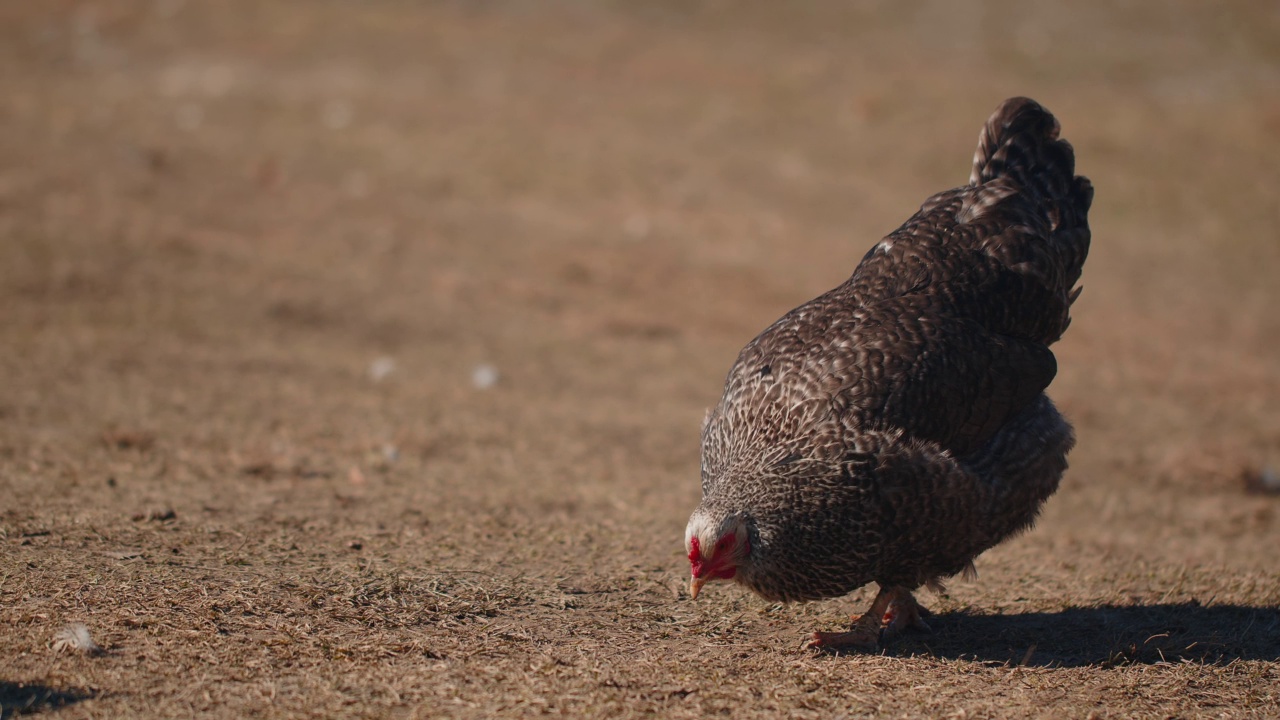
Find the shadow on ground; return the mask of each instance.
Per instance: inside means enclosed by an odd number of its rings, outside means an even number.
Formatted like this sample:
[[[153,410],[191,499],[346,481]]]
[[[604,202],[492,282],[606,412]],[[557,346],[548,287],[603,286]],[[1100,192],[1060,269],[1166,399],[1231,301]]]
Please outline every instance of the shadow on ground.
[[[1006,615],[977,615],[964,612],[941,614],[931,619],[934,634],[905,636],[896,641],[891,650],[896,655],[929,655],[946,658],[1047,667],[1115,666],[1184,661],[1223,663],[1238,660],[1280,660],[1280,608],[1228,605],[1203,606],[1196,603],[1137,606],[1103,606],[1067,609],[1059,612]]]
[[[59,708],[86,700],[96,696],[93,692],[76,688],[60,689],[32,683],[20,683],[0,681],[0,720],[6,720],[17,715],[40,712]]]

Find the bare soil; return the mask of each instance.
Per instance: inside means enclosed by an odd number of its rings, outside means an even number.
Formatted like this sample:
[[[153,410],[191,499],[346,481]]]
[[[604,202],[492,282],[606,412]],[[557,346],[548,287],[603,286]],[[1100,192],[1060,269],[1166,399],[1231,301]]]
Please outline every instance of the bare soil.
[[[707,717],[1276,717],[1280,715],[1280,173],[1280,16],[1271,2],[574,2],[55,1],[0,4],[0,714],[76,717]],[[1094,247],[1051,394],[1076,425],[1079,441],[1067,478],[1036,529],[980,557],[978,578],[921,599],[938,613],[933,634],[908,636],[879,655],[825,655],[801,649],[811,630],[839,628],[870,599],[869,588],[841,600],[783,607],[722,584],[689,601],[681,531],[698,495],[698,427],[739,347],[786,310],[844,280],[866,249],[935,191],[965,182],[979,125],[1002,98],[1028,94],[1055,111],[1096,189]],[[55,650],[55,636],[81,622],[101,651]]]

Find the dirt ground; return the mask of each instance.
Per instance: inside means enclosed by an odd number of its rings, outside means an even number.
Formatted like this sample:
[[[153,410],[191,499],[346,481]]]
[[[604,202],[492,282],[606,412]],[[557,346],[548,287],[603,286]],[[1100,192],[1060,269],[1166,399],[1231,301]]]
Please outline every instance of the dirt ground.
[[[1280,493],[1280,296],[1280,15],[1272,2],[615,2],[59,1],[0,4],[0,715],[76,717],[467,717],[557,714],[584,717],[1280,717]],[[933,635],[907,636],[880,655],[823,655],[801,649],[813,629],[840,629],[872,594],[807,605],[776,606],[723,583],[689,601],[682,529],[698,495],[698,427],[739,347],[786,310],[844,280],[865,251],[934,191],[964,183],[980,123],[1002,98],[1030,94],[1057,114],[1096,190],[1093,249],[1051,394],[1079,431],[1071,469],[1036,530],[980,557],[978,577],[921,599],[939,613]],[[57,633],[82,622],[100,652],[58,651]]]

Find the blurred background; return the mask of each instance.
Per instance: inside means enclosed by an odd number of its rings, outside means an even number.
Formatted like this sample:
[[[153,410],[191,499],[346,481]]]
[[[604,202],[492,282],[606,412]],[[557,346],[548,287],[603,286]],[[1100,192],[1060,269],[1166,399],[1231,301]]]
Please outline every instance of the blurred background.
[[[363,551],[405,568],[478,568],[532,598],[550,586],[520,577],[596,577],[595,583],[680,592],[682,527],[698,496],[698,427],[738,349],[783,312],[845,280],[865,251],[934,192],[966,182],[980,124],[1004,97],[1028,94],[1055,112],[1095,188],[1093,246],[1051,394],[1078,429],[1072,469],[1036,533],[992,553],[996,582],[1023,583],[1011,608],[1159,599],[1180,578],[1174,601],[1213,595],[1251,606],[1276,602],[1280,413],[1280,8],[1274,2],[692,2],[54,0],[0,5],[0,474],[5,535],[43,569],[0,591],[36,595],[82,571],[84,547],[123,545],[272,567],[288,567],[290,553]],[[33,613],[61,619],[86,606],[10,595],[14,647],[45,632]],[[978,582],[967,592],[989,607],[1008,590]]]

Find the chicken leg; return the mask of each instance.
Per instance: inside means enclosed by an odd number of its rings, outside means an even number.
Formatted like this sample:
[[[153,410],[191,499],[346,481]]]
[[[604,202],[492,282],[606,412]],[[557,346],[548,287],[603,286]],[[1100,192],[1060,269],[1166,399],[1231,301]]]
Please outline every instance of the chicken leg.
[[[904,630],[915,629],[927,632],[932,631],[923,618],[932,614],[916,601],[910,589],[902,586],[882,587],[868,611],[860,616],[854,617],[851,629],[846,632],[815,632],[806,648],[833,650],[873,650],[895,637]]]

